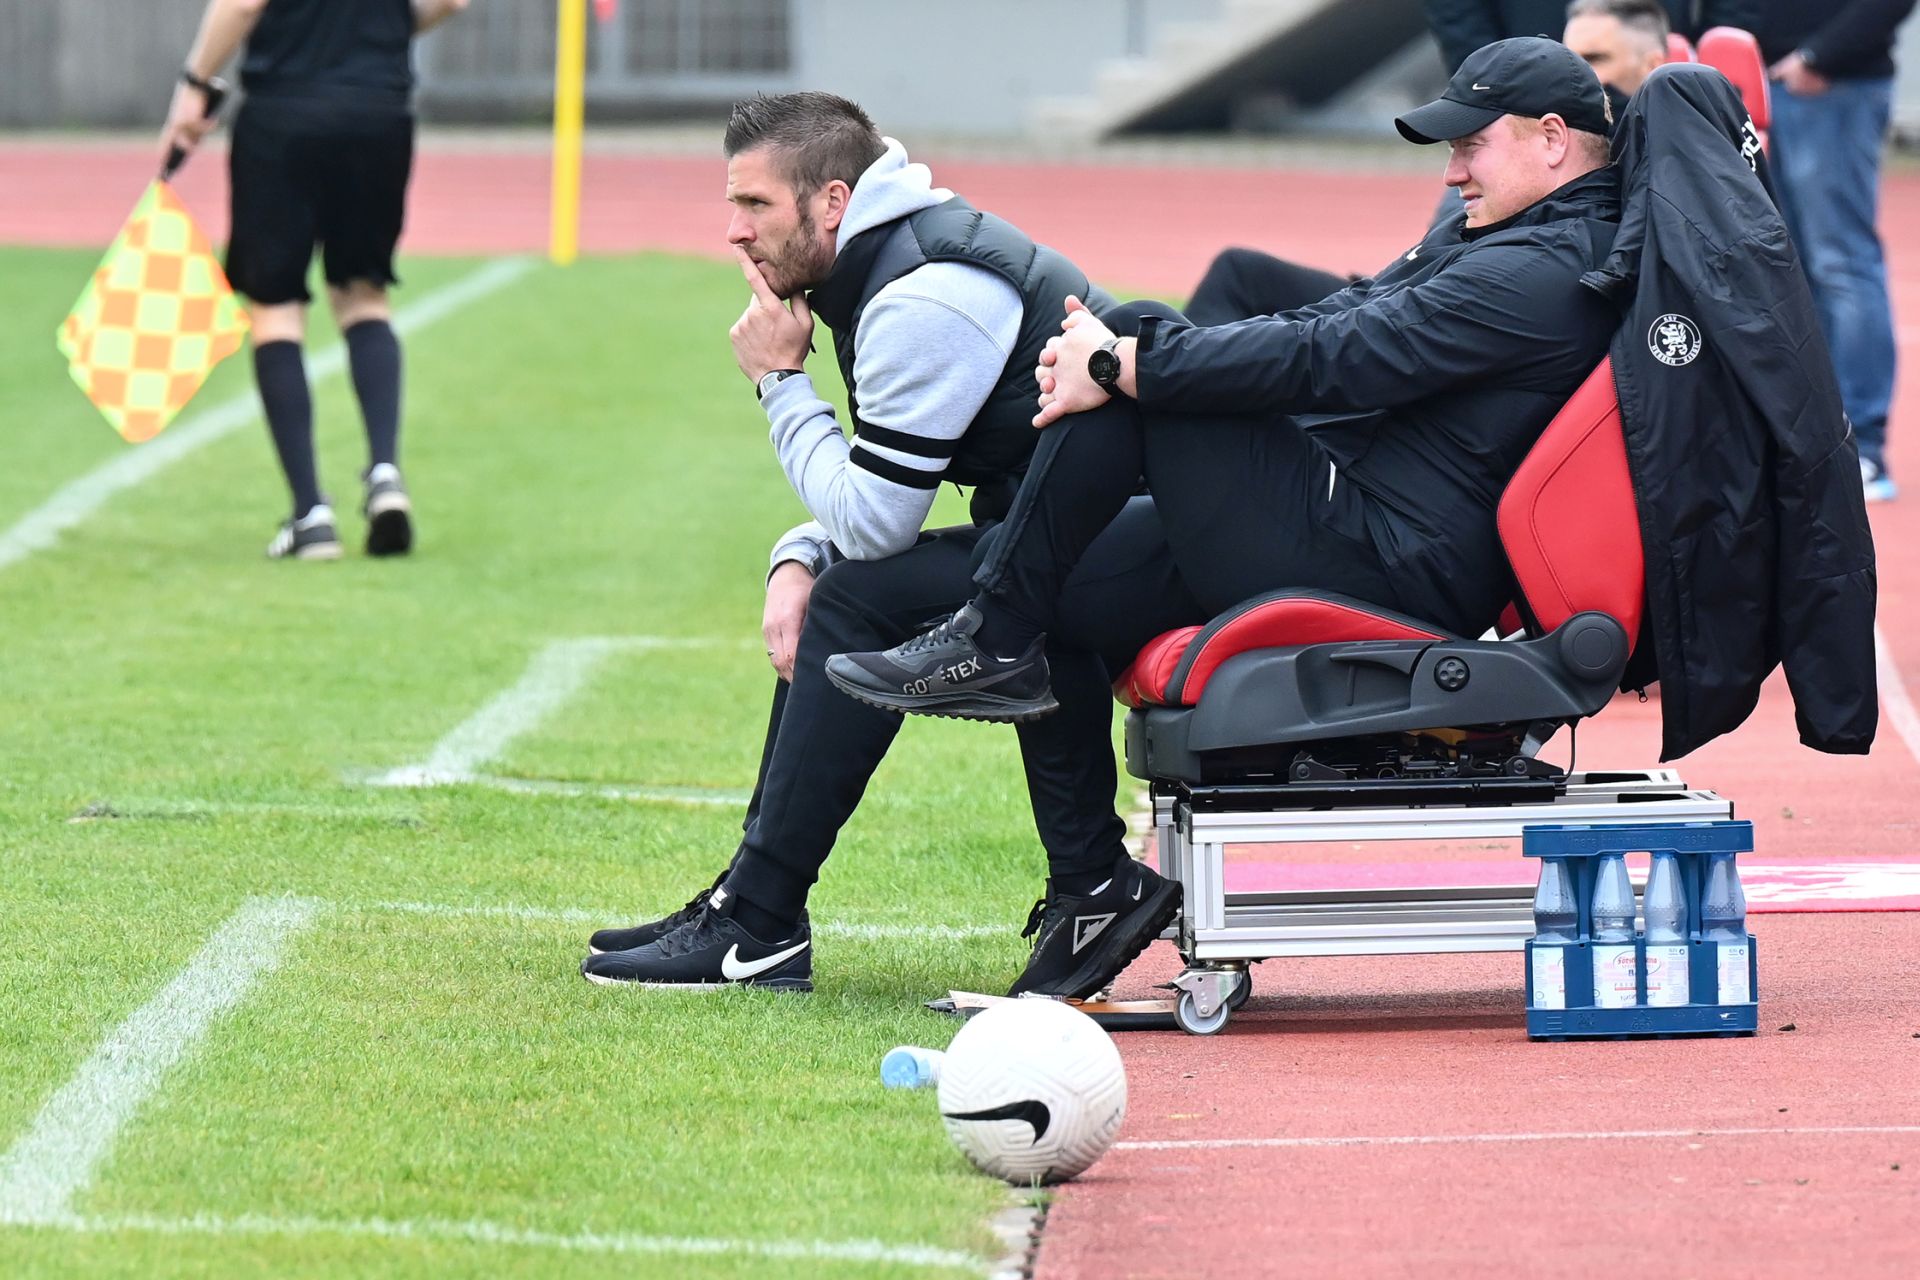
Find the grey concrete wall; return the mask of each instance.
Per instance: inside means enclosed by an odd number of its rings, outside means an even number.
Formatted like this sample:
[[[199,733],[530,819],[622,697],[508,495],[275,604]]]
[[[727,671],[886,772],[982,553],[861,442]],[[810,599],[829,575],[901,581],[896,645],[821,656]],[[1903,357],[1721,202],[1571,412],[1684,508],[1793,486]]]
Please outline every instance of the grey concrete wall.
[[[806,87],[832,90],[859,101],[885,132],[1014,135],[1025,132],[1028,108],[1036,97],[1076,96],[1090,91],[1097,68],[1111,59],[1137,52],[1146,32],[1167,21],[1201,21],[1218,15],[1222,0],[973,0],[965,4],[901,0],[795,0],[796,76]]]
[[[157,132],[167,108],[175,76],[196,30],[205,0],[0,0],[0,125],[130,125],[151,123]]]
[[[1894,125],[1895,135],[1908,145],[1920,146],[1920,18],[1910,16],[1900,30],[1895,54],[1898,71],[1895,90]]]

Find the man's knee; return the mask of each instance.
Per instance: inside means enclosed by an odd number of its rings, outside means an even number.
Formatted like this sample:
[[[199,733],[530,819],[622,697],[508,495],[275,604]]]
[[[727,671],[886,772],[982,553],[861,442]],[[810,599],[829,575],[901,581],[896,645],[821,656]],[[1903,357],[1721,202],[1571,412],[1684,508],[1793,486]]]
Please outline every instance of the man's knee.
[[[1115,333],[1121,336],[1138,336],[1142,319],[1150,316],[1163,320],[1184,324],[1188,321],[1180,311],[1161,301],[1149,299],[1142,299],[1119,304],[1102,315],[1101,319]]]

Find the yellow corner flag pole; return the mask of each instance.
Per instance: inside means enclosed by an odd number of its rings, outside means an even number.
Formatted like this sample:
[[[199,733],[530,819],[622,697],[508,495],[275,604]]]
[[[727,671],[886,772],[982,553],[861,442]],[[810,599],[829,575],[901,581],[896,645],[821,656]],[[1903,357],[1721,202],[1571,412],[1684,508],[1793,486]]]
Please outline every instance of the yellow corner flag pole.
[[[576,259],[578,248],[581,158],[584,112],[587,0],[559,0],[558,13],[551,205],[550,258],[557,265],[567,265]]]

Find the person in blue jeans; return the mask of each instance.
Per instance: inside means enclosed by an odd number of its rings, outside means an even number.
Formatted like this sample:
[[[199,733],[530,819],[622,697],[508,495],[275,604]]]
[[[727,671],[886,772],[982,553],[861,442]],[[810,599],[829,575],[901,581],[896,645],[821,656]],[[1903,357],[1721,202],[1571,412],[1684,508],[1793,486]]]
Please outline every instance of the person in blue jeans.
[[[1914,8],[1915,0],[1768,0],[1758,35],[1773,79],[1771,155],[1780,208],[1805,266],[1860,453],[1862,479],[1868,501],[1889,501],[1898,495],[1887,465],[1886,440],[1896,368],[1896,343],[1883,249],[1876,225],[1882,153],[1889,125],[1893,89],[1895,32]]]

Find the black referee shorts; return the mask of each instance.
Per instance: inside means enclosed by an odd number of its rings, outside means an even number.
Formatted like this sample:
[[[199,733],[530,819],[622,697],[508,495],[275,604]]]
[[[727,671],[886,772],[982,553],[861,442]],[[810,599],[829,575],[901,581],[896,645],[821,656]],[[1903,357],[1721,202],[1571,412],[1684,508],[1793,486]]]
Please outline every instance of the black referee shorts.
[[[233,128],[230,151],[231,227],[226,269],[233,289],[260,305],[312,301],[305,282],[316,245],[322,250],[325,279],[334,287],[361,280],[384,286],[397,282],[392,258],[402,227],[413,153],[414,119],[406,109],[371,109],[350,103],[253,97],[243,103]]]

